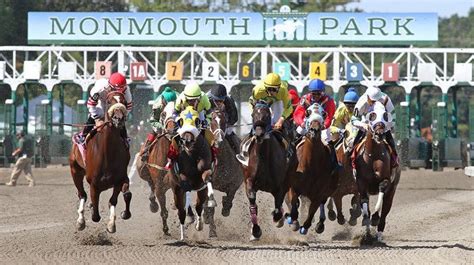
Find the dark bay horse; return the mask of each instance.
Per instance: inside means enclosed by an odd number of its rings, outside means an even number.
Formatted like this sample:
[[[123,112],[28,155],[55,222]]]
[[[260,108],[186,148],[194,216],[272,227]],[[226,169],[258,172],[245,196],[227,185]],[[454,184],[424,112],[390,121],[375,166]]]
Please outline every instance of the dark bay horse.
[[[243,166],[246,194],[250,204],[249,208],[252,225],[251,236],[251,240],[258,240],[261,236],[262,232],[257,219],[257,213],[256,194],[258,190],[269,192],[274,196],[274,203],[273,220],[277,227],[283,226],[284,219],[283,216],[282,204],[288,188],[285,182],[288,166],[285,148],[280,142],[275,135],[281,132],[270,129],[271,123],[271,113],[269,105],[260,102],[255,105],[252,114],[254,135],[250,143],[249,152],[249,162],[248,166]]]
[[[366,138],[358,152],[355,160],[356,172],[356,180],[358,189],[361,199],[363,218],[362,225],[366,227],[367,234],[370,230],[370,225],[377,226],[377,239],[382,242],[382,234],[384,230],[387,216],[391,208],[396,189],[400,178],[400,166],[391,170],[390,159],[390,151],[388,146],[384,139],[384,133],[387,125],[383,122],[372,122],[373,125],[369,125]],[[378,199],[375,208],[375,212],[370,219],[369,203],[369,195],[375,195],[378,194]],[[382,116],[380,112],[375,115]]]
[[[225,112],[215,109],[211,114],[211,118],[210,129],[214,136],[214,146],[218,149],[217,158],[218,162],[213,173],[212,178],[213,187],[218,190],[227,194],[222,197],[222,209],[221,214],[226,217],[229,216],[235,194],[243,182],[243,172],[239,162],[236,160],[235,155],[236,155],[225,136],[227,128],[226,116]],[[210,224],[209,236],[213,237],[217,236],[215,223],[214,222],[214,207],[205,207],[205,222]]]
[[[125,209],[121,215],[122,219],[128,219],[131,217],[130,208],[130,202],[133,194],[129,191],[129,179],[127,175],[127,168],[130,158],[130,154],[127,146],[120,132],[125,125],[126,114],[125,99],[123,94],[119,92],[113,91],[108,94],[107,98],[106,107],[105,122],[97,128],[93,129],[86,143],[86,155],[84,161],[78,147],[74,144],[69,158],[70,169],[78,194],[80,201],[78,212],[77,227],[79,231],[85,229],[84,207],[87,196],[83,186],[83,180],[85,175],[90,187],[90,193],[93,211],[92,214],[92,221],[96,222],[100,222],[100,216],[98,208],[100,192],[113,188],[113,193],[109,201],[110,215],[107,227],[107,232],[114,233],[116,229],[115,224],[116,215],[115,210],[118,195],[122,190],[125,203]]]
[[[319,207],[320,211],[320,216],[319,221],[316,227],[316,232],[321,234],[324,230],[324,224],[325,218],[324,205],[327,199],[336,189],[339,176],[339,172],[333,169],[329,147],[324,144],[321,139],[321,133],[323,126],[323,118],[321,114],[316,111],[309,115],[306,127],[308,131],[301,142],[298,144],[296,152],[297,160],[292,162],[287,180],[289,185],[288,197],[291,204],[291,211],[288,217],[288,221],[293,231],[299,230],[301,234],[307,234],[309,227],[311,226],[314,215]],[[298,220],[299,195],[307,197],[310,201],[308,214],[303,226],[300,227]]]

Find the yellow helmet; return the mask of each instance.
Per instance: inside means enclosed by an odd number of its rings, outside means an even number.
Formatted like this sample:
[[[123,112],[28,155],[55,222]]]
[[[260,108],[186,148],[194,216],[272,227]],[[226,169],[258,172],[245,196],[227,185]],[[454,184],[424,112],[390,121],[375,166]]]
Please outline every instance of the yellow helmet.
[[[279,75],[275,73],[268,73],[264,80],[264,84],[265,88],[271,87],[275,88],[279,88],[281,84],[281,79]]]
[[[196,99],[200,98],[201,94],[201,90],[198,84],[194,82],[188,83],[185,87],[183,92],[187,100],[188,99]]]

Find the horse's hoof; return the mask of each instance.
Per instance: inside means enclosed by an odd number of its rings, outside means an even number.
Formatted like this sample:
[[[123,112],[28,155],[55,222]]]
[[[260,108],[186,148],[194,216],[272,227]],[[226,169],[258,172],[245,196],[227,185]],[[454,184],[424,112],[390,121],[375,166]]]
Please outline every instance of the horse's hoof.
[[[76,224],[76,227],[78,231],[80,231],[84,230],[86,225],[85,226],[85,221],[80,222],[79,220]]]
[[[380,218],[379,217],[378,213],[376,211],[376,213],[372,215],[371,221],[371,225],[374,226],[378,226]]]
[[[92,207],[93,209],[93,205],[92,202],[89,202],[87,205],[87,207],[91,209]]]
[[[336,219],[337,216],[335,211],[333,210],[329,210],[328,213],[328,219],[331,221],[337,220]]]
[[[337,217],[337,221],[339,225],[344,225],[346,221],[343,215]]]
[[[210,208],[215,208],[217,205],[216,201],[212,198],[213,199],[209,199],[208,201],[208,205],[206,205]]]
[[[316,232],[319,234],[323,233],[325,229],[325,227],[324,223],[318,223],[316,227]]]
[[[276,227],[279,228],[283,227],[285,220],[283,217],[284,216],[282,216],[279,221],[276,222]]]
[[[121,217],[123,220],[127,220],[131,218],[131,212],[129,211],[124,211],[121,213]]]
[[[97,222],[96,223],[100,221],[101,219],[100,215],[92,215],[92,218],[91,218],[93,222]]]
[[[293,221],[291,225],[290,224],[292,231],[293,231],[295,232],[299,230],[300,229],[300,225],[298,221],[296,220],[294,221]]]
[[[209,232],[209,238],[217,238],[217,234],[215,230],[216,229],[210,229]]]
[[[355,204],[354,204],[351,209],[349,209],[351,217],[357,218],[361,216],[362,214],[362,212],[360,206],[359,206]]]
[[[287,224],[291,225],[293,222],[291,216],[287,216]]]
[[[230,215],[231,206],[229,207],[223,207],[221,212],[222,216],[227,217]]]
[[[307,229],[304,227],[300,227],[299,232],[301,235],[306,235],[308,233],[308,229]]]
[[[171,236],[171,234],[169,232],[169,228],[167,227],[165,228],[163,228],[163,234],[166,236]]]
[[[382,231],[381,233],[380,231],[376,233],[376,238],[378,242],[382,243],[383,242],[383,238]]]
[[[362,222],[362,226],[367,226],[367,228],[370,224],[370,218],[368,216],[364,216]]]
[[[159,208],[159,207],[158,203],[154,202],[150,202],[149,208],[152,213],[154,213],[158,212]]]
[[[261,237],[262,233],[261,229],[260,229],[259,225],[253,225],[252,229],[251,230],[252,235],[251,240],[252,241],[258,240]]]
[[[187,215],[186,218],[186,222],[188,225],[194,223],[195,221],[195,216],[193,215]]]
[[[196,223],[195,227],[197,231],[202,231],[203,229],[203,224],[202,220],[198,219],[196,222]]]
[[[351,226],[355,226],[357,223],[357,218],[354,218],[352,216],[348,222],[349,225]]]
[[[107,231],[110,233],[114,233],[116,232],[116,228],[115,223],[109,223],[107,226]]]

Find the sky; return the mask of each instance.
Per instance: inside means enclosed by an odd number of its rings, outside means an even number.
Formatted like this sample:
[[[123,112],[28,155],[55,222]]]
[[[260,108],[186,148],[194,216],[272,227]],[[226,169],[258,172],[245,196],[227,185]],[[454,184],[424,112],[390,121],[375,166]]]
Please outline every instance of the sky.
[[[474,0],[360,0],[360,2],[348,5],[347,7],[352,8],[356,7],[360,8],[365,12],[437,12],[439,17],[449,17],[457,13],[460,16],[467,16],[469,9],[474,7]]]

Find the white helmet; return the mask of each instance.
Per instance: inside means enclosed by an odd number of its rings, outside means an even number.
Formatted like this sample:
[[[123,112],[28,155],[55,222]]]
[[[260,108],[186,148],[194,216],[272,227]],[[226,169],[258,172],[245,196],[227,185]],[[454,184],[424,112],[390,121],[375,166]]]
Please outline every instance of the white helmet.
[[[380,89],[380,88],[373,86],[372,86],[367,89],[366,93],[371,100],[376,101],[380,100],[383,96],[383,94]]]

